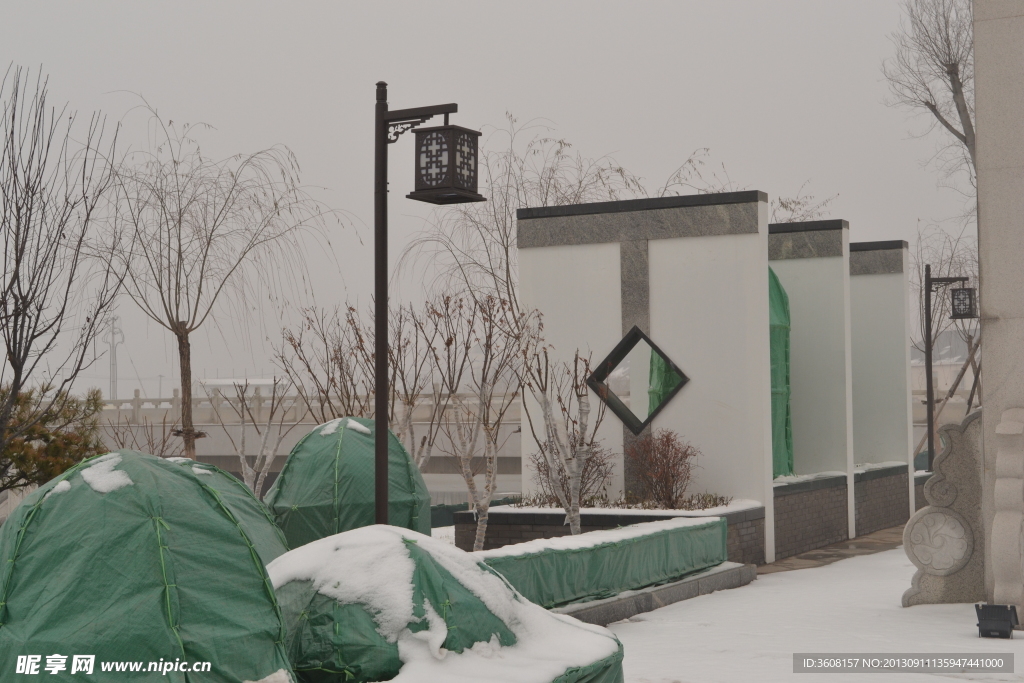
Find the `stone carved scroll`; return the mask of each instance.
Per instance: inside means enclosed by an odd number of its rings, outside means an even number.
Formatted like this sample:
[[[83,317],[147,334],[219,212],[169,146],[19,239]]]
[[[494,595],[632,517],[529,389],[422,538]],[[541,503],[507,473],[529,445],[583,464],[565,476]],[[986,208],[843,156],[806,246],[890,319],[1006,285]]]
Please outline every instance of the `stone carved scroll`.
[[[1024,546],[1021,541],[1024,530],[1024,409],[1012,409],[1004,411],[996,428],[997,451],[995,464],[994,511],[991,532],[993,542],[991,552],[994,603],[1016,605],[1020,611],[1024,605]]]
[[[934,459],[934,473],[924,486],[924,495],[929,504],[915,513],[905,527],[903,540],[904,550],[917,568],[911,587],[903,594],[902,603],[905,608],[916,604],[976,602],[985,600],[984,571],[984,538],[980,508],[982,492],[981,413],[979,409],[967,416],[961,424],[946,425],[939,430],[947,447]]]

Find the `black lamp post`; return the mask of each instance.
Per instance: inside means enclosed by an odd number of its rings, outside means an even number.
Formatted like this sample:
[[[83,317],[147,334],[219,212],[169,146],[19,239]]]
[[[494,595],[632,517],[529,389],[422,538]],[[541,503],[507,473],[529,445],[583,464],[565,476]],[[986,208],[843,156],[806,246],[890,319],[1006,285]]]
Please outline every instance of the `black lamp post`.
[[[932,372],[931,297],[934,287],[968,282],[968,277],[948,277],[932,278],[930,265],[925,265],[925,288],[924,286],[925,342],[926,385],[928,470],[933,472],[934,450],[934,392]],[[974,307],[974,290],[970,288],[953,289],[952,306],[953,318],[962,318],[977,317]],[[964,292],[968,293],[965,297]]]
[[[485,201],[477,192],[477,172],[478,132],[448,124],[448,114],[458,112],[456,103],[389,111],[387,100],[387,84],[382,81],[376,84],[375,131],[375,252],[375,481],[375,520],[379,525],[388,523],[388,350],[388,256],[387,233],[387,145],[396,142],[401,134],[440,114],[445,116],[444,126],[417,131],[416,186],[409,198],[436,204],[446,204]]]

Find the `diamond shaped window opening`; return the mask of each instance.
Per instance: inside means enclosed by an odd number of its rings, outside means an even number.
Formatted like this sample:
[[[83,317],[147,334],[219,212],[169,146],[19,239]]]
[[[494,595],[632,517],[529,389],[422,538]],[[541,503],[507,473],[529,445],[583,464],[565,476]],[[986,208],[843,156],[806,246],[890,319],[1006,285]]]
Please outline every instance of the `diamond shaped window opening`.
[[[587,380],[587,384],[607,405],[610,410],[635,434],[640,434],[690,379],[635,325],[599,365]]]

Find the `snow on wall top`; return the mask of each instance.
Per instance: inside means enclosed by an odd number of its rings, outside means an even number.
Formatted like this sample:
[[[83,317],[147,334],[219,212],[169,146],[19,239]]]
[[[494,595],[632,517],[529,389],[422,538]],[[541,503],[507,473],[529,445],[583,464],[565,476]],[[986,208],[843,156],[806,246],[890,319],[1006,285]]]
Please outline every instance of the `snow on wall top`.
[[[678,518],[637,524],[620,528],[594,531],[579,535],[537,539],[488,550],[474,552],[473,556],[483,559],[527,555],[547,551],[576,550],[629,540],[668,530],[688,527],[701,526],[718,521],[720,517]]]
[[[718,506],[701,510],[678,510],[604,507],[598,508],[580,508],[581,515],[591,515],[608,514],[628,516],[649,516],[653,515],[683,517],[705,517],[718,516],[733,512],[764,507],[760,501],[748,499],[737,499],[724,506]],[[547,507],[517,507],[508,505],[490,507],[489,512],[514,513],[524,514],[555,513],[563,512],[563,508]]]

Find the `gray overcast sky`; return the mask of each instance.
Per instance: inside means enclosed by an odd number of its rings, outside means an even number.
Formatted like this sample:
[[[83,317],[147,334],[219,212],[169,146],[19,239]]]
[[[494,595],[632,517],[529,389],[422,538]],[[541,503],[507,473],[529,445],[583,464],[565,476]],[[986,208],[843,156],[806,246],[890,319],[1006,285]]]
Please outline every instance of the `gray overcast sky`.
[[[50,75],[51,97],[82,111],[101,110],[117,121],[144,95],[166,118],[214,125],[202,142],[215,157],[285,143],[299,156],[306,183],[327,188],[321,196],[333,207],[349,213],[361,232],[332,235],[335,260],[314,256],[317,303],[330,306],[350,294],[368,301],[372,247],[372,117],[375,81],[388,81],[392,109],[456,101],[461,109],[451,122],[475,128],[503,125],[506,111],[524,120],[544,118],[588,157],[608,154],[656,188],[696,148],[707,147],[736,183],[774,196],[793,194],[805,180],[818,198],[839,193],[830,216],[850,220],[852,240],[913,239],[917,225],[945,219],[961,211],[961,197],[937,186],[938,173],[922,166],[942,141],[938,133],[915,140],[928,123],[883,105],[887,90],[879,66],[892,50],[887,35],[899,25],[897,0],[703,0],[699,2],[278,2],[8,2],[0,13],[0,62],[42,67]],[[141,320],[127,300],[121,304],[126,337],[119,364],[121,398],[140,383],[154,396],[160,374],[168,396],[174,349],[165,331]],[[230,327],[195,340],[193,366],[199,376],[272,372],[266,335],[276,339],[277,322],[263,319],[244,344]],[[421,224],[430,207],[403,199],[412,188],[412,145],[408,135],[390,149],[392,256]],[[107,389],[107,363],[103,360],[86,372],[88,382]]]

